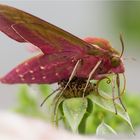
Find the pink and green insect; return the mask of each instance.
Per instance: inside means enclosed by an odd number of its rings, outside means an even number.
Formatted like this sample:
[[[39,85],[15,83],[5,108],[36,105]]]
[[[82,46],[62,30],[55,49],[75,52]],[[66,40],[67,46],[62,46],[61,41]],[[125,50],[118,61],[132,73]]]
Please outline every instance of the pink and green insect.
[[[16,67],[6,75],[0,79],[1,83],[12,84],[21,83],[34,84],[49,84],[61,82],[63,80],[68,80],[66,87],[74,77],[87,79],[87,83],[84,90],[85,92],[89,82],[92,79],[101,81],[100,80],[104,79],[108,75],[112,74],[116,74],[116,80],[119,88],[120,83],[119,80],[119,74],[124,73],[124,66],[122,60],[123,50],[121,54],[112,47],[108,41],[104,39],[91,37],[92,38],[87,38],[83,40],[45,21],[39,18],[18,9],[4,5],[0,5],[0,31],[1,31],[11,38],[21,43],[28,42],[34,45],[39,48],[43,52],[39,55],[34,57],[22,63]],[[123,42],[121,37],[121,42],[123,47]]]

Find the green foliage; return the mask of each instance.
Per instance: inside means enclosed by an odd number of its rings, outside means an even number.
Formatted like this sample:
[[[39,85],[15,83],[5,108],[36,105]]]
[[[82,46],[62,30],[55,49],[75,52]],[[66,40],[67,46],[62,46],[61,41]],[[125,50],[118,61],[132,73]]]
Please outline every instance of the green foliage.
[[[100,125],[97,127],[96,134],[100,136],[101,134],[101,136],[109,134],[116,134],[114,135],[118,134],[108,125],[103,121],[102,121]]]
[[[73,132],[78,132],[78,127],[83,117],[86,112],[87,106],[87,99],[77,98],[70,98],[72,99],[68,99],[63,102],[63,109],[64,115],[68,122]]]
[[[115,114],[115,107],[116,106],[117,111],[117,115],[123,118],[130,126],[132,130],[133,131],[134,131],[133,128],[131,121],[128,114],[119,103],[115,103],[115,105],[114,107],[113,101],[110,99],[106,100],[108,99],[105,99],[98,95],[95,95],[97,94],[93,92],[93,93],[89,95],[89,97],[93,102],[94,103],[103,108],[103,109],[107,109],[106,110],[111,112]]]
[[[38,101],[39,97],[38,99],[39,96],[35,93],[33,89],[31,91],[30,87],[29,87],[25,85],[21,86],[19,89],[19,93],[17,95],[18,104],[17,105],[14,109],[14,111],[15,111],[22,114],[33,117],[42,118],[40,119],[45,119],[47,118],[45,112],[44,114],[39,105],[39,99]],[[45,92],[46,91],[50,91],[50,88],[48,86],[44,87],[45,86],[41,86],[38,88],[42,89],[42,91],[40,90],[43,95],[43,91]],[[50,92],[46,92],[46,97],[47,95]]]
[[[58,126],[60,125],[58,124],[63,124],[65,128],[70,130],[74,132],[78,132],[84,134],[93,134],[97,133],[98,135],[111,133],[114,134],[121,132],[130,133],[133,128],[130,119],[128,115],[129,114],[132,119],[133,124],[134,128],[138,127],[140,124],[139,115],[140,117],[140,106],[138,106],[139,102],[139,96],[137,95],[127,94],[123,100],[126,103],[127,107],[128,113],[124,111],[122,107],[117,103],[116,103],[118,114],[119,115],[115,115],[114,107],[113,104],[112,100],[107,100],[96,94],[96,93],[92,92],[91,94],[84,98],[80,98],[62,99],[58,105],[56,109],[57,110],[57,114],[55,120]],[[40,104],[44,98],[50,94],[52,90],[49,85],[39,85],[35,88],[37,89],[32,90],[31,91],[32,87],[25,86],[21,86],[18,95],[18,103],[15,109],[14,110],[19,113],[33,117],[37,117],[41,119],[43,119],[47,121],[52,121],[52,117],[54,114],[54,107],[56,102],[56,98],[54,98],[55,96],[50,97],[45,103],[43,107],[40,107]],[[106,83],[104,80],[101,84],[102,89],[100,93],[104,92],[104,96],[111,96],[109,95],[105,95],[110,92],[110,88],[107,88]]]

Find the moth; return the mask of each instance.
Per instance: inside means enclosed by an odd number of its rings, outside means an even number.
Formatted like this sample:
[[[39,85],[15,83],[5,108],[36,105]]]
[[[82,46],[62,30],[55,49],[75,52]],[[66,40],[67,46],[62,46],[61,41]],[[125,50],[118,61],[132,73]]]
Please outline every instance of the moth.
[[[61,82],[63,80],[67,81],[67,82],[64,88],[65,89],[74,77],[79,78],[83,78],[87,80],[83,92],[84,94],[86,90],[90,81],[90,80],[94,79],[99,81],[103,79],[108,75],[113,74],[117,75],[116,77],[118,88],[120,87],[119,73],[120,74],[125,72],[123,63],[122,58],[124,46],[121,36],[120,38],[122,45],[122,50],[121,54],[110,45],[109,41],[105,40],[105,39],[93,37],[87,38],[83,40],[60,28],[56,26],[37,17],[25,12],[9,6],[4,5],[0,5],[0,30],[8,36],[16,41],[23,43],[30,43],[34,45],[40,49],[42,53],[22,63],[17,66],[6,75],[0,79],[0,83],[13,84],[20,83],[35,84],[33,83],[40,84],[49,84]],[[120,95],[120,89],[119,91],[119,97]]]

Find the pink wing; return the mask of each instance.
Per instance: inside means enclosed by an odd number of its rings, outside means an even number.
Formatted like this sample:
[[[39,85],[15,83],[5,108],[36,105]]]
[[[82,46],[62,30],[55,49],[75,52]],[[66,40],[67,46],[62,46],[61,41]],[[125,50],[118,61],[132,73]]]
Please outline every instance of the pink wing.
[[[6,34],[13,39],[20,42],[29,42],[33,44],[41,49],[43,53],[48,54],[56,52],[69,51],[86,51],[90,48],[93,48],[93,46],[75,36],[51,24],[23,11],[19,10],[15,8],[3,5],[0,5],[0,31],[4,32]]]
[[[32,58],[19,65],[10,72],[7,75],[0,79],[1,82],[4,83],[10,84],[21,83],[25,83],[30,84],[35,83],[40,84],[44,84],[48,83],[48,84],[57,82],[62,80],[63,79],[68,79],[76,63],[78,58],[74,60],[72,59],[74,55],[73,53],[68,53],[64,52],[66,53],[53,54],[49,55],[40,55]]]

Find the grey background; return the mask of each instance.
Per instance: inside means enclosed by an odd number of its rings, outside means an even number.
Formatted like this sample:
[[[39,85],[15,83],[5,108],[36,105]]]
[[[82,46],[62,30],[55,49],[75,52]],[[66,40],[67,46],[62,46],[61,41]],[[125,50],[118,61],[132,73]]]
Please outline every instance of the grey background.
[[[1,4],[6,4],[21,9],[25,11],[33,14],[68,31],[79,37],[83,38],[89,36],[93,36],[106,38],[111,42],[112,46],[116,48],[121,50],[121,46],[119,40],[119,34],[121,30],[115,27],[111,19],[112,14],[110,13],[109,2],[98,1],[44,1],[32,1],[14,0],[12,1],[0,1]],[[2,33],[0,31],[0,77],[6,73],[15,66],[28,58],[34,55],[27,51],[27,44],[21,44],[16,42],[12,40]],[[139,78],[139,73],[140,69],[139,64],[140,60],[139,55],[139,51],[134,49],[133,50],[127,49],[127,46],[132,46],[132,41],[125,39],[126,46],[125,51],[125,57],[127,57],[130,59],[125,61],[126,72],[127,82],[127,90],[134,93],[140,93]],[[18,89],[18,85],[6,85],[0,84],[0,109],[8,109],[16,104],[16,93]],[[136,62],[131,60],[131,57],[135,57],[137,61]],[[140,44],[135,44],[138,45]]]

